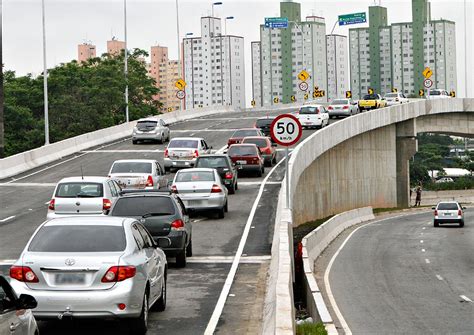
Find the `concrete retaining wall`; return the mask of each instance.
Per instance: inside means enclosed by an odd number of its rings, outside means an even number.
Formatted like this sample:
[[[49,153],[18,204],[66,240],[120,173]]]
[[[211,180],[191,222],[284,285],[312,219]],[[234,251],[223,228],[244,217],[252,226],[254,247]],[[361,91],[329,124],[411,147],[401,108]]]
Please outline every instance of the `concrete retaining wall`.
[[[324,301],[320,290],[314,277],[314,265],[315,261],[319,256],[338,235],[346,229],[354,225],[370,220],[374,219],[372,206],[353,210],[339,214],[333,217],[304,237],[302,241],[303,249],[304,289],[306,297],[307,310],[310,316],[316,321],[321,321],[325,326],[329,334],[338,334],[332,318]]]

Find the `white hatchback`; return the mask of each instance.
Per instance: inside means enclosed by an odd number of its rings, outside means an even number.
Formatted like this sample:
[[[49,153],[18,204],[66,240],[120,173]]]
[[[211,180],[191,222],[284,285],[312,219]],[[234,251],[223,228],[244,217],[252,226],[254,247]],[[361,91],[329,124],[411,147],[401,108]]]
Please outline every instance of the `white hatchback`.
[[[434,227],[439,227],[440,224],[449,223],[458,223],[460,228],[464,226],[464,211],[466,208],[461,206],[458,202],[454,201],[447,201],[445,202],[439,202],[436,206],[431,208],[434,210]]]
[[[296,115],[301,124],[303,128],[323,128],[329,124],[329,115],[327,109],[322,105],[303,105],[300,109]]]
[[[408,103],[409,101],[409,99],[405,97],[406,96],[402,93],[400,92],[397,92],[393,93],[388,93],[384,96],[384,100],[386,100],[387,104],[387,106],[400,105],[398,104]]]

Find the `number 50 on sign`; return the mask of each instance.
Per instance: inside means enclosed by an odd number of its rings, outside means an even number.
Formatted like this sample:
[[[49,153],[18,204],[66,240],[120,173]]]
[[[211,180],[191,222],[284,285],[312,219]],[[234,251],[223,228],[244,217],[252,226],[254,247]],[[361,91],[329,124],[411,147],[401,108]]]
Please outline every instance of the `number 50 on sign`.
[[[272,123],[270,128],[271,132],[271,136],[274,141],[280,145],[285,146],[290,146],[298,142],[302,135],[302,128],[301,124],[298,119],[294,116],[290,114],[282,114],[274,119]]]

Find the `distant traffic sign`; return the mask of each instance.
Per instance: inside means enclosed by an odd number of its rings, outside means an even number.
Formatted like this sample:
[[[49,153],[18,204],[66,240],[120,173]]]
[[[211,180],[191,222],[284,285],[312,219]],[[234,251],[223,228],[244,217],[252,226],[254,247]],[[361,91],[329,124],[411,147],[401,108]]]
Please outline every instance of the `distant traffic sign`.
[[[291,101],[294,102],[296,101],[296,98],[293,94],[291,97]]]
[[[340,26],[355,24],[366,23],[367,21],[365,12],[361,12],[359,13],[355,13],[343,15],[339,15],[338,19],[339,25]]]
[[[308,100],[309,96],[309,94],[307,93],[305,94],[304,95],[304,100]]]
[[[252,99],[251,104],[254,108],[256,104],[256,102],[257,101],[253,100]]]
[[[396,88],[392,88],[391,92],[393,93],[397,93],[398,91],[398,89]]]
[[[310,76],[308,72],[304,70],[303,70],[298,74],[298,78],[302,81],[306,81],[309,77],[310,79]]]
[[[352,98],[352,92],[350,91],[346,91],[346,98],[348,99]]]
[[[284,17],[267,17],[269,18],[265,18],[265,27],[268,28],[288,28],[288,18]]]
[[[304,81],[302,81],[299,85],[300,90],[303,91],[307,91],[309,87],[309,85]]]
[[[433,75],[433,71],[429,68],[431,67],[426,67],[423,71],[422,73],[425,78],[428,79]]]
[[[273,101],[275,104],[279,103],[279,98],[277,97],[276,96],[273,100]]]
[[[290,146],[298,142],[302,135],[302,128],[301,124],[298,119],[294,116],[290,114],[283,114],[276,117],[273,121],[270,127],[270,133],[273,140],[280,145],[285,146]]]
[[[420,89],[419,92],[419,96],[422,97],[426,94],[425,93],[423,89]]]
[[[450,94],[451,97],[455,98],[456,96],[456,92],[455,91],[451,91]]]
[[[177,90],[183,90],[187,84],[186,83],[183,79],[178,79],[175,84],[175,87],[179,89]]]
[[[372,88],[368,88],[368,94],[370,95],[374,94],[374,89]]]
[[[179,90],[178,92],[177,90],[176,97],[181,100],[185,98],[185,91],[183,90]]]
[[[433,81],[432,80],[427,78],[427,79],[424,80],[424,84],[423,82],[425,88],[431,88],[433,84]]]

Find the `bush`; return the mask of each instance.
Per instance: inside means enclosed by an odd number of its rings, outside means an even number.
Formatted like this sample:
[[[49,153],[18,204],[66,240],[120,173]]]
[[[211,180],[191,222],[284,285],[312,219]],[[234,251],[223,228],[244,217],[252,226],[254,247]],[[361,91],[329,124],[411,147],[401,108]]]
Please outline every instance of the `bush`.
[[[324,326],[321,322],[317,323],[304,323],[296,326],[296,334],[299,335],[327,335],[327,332]]]
[[[462,177],[454,180],[454,182],[438,183],[436,183],[430,182],[424,185],[424,189],[434,191],[451,190],[455,190],[474,189],[474,178],[472,177]]]

